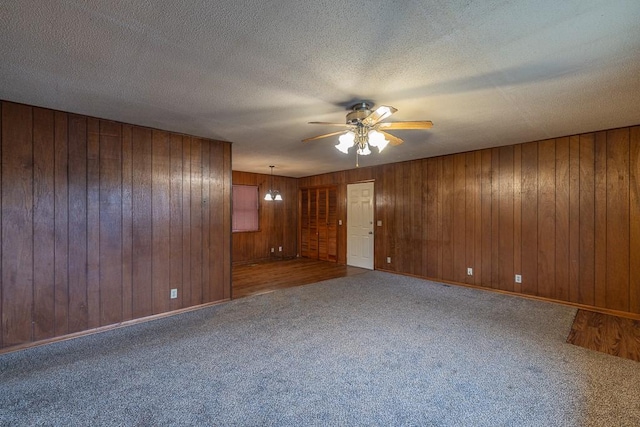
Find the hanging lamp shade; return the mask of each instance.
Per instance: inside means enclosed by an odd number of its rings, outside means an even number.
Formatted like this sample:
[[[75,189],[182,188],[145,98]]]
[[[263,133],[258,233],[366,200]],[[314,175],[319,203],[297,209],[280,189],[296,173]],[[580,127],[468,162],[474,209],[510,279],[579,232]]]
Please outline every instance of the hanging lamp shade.
[[[267,201],[281,201],[283,200],[282,196],[279,191],[275,190],[272,189],[273,179],[273,168],[276,167],[272,165],[268,167],[272,168],[271,169],[270,186],[270,188],[265,195],[264,200]]]

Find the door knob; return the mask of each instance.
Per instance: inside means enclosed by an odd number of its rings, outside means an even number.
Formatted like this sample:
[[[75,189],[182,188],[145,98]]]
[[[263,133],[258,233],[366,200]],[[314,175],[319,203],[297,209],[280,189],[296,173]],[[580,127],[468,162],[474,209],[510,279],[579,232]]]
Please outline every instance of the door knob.
[[[371,231],[369,231],[368,234],[370,234],[370,235],[374,233]]]

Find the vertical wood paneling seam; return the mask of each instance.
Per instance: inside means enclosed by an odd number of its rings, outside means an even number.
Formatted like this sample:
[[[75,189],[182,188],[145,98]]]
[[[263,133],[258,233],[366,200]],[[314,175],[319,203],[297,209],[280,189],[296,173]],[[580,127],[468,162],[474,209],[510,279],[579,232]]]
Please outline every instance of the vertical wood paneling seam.
[[[514,266],[510,280],[515,290],[515,274],[521,274],[522,264],[521,262],[522,258],[522,188],[522,144],[514,146],[514,156],[512,188],[513,202],[513,210],[512,214],[514,227],[513,246],[514,254],[514,258],[513,262]],[[518,293],[522,293],[522,284],[517,285]],[[516,227],[520,228],[516,233]],[[516,243],[516,236],[518,237]]]
[[[179,208],[181,221],[180,222],[180,236],[181,246],[180,250],[181,264],[181,269],[180,282],[181,284],[179,292],[179,305],[182,309],[185,306],[184,301],[184,291],[186,284],[184,283],[185,271],[185,263],[184,246],[185,242],[184,235],[184,218],[185,214],[184,209],[184,192],[185,190],[184,173],[185,150],[184,151],[185,138],[181,136],[179,145],[180,149],[180,160],[181,164],[180,175],[180,206]]]
[[[172,160],[173,142],[170,134],[166,137],[169,144],[169,180],[168,185],[169,195],[168,199],[169,207],[169,251],[169,259],[165,261],[168,263],[169,271],[169,275],[168,279],[169,285],[169,293],[174,285],[171,281],[172,276],[171,272],[173,269],[173,264],[171,261],[171,255],[173,251],[173,247],[171,239],[172,235],[171,230],[173,230],[173,225],[174,221],[172,213],[172,209],[173,207],[172,202],[173,194],[171,190],[172,188],[171,175],[173,171],[172,168],[173,165]],[[171,306],[173,301],[169,301],[169,311],[171,311]],[[182,293],[182,290],[179,292]]]
[[[608,219],[608,202],[609,198],[608,189],[609,150],[609,132],[604,132],[604,205],[604,257],[605,261],[604,276],[604,307],[609,307],[607,296],[608,284],[608,273],[609,265],[607,253],[608,251],[608,225],[607,227]]]
[[[557,227],[558,203],[558,188],[557,190],[558,181],[557,177],[558,169],[557,161],[558,155],[558,140],[554,138],[553,151],[553,160],[554,172],[552,176],[553,180],[554,200],[554,207],[553,205],[554,213],[553,217],[554,219],[554,237],[553,241],[554,247],[554,257],[552,258],[553,268],[553,288],[551,288],[551,295],[555,297],[557,290],[558,284],[556,279],[557,271],[557,259],[558,247],[556,243],[558,232]]]
[[[627,159],[627,176],[628,182],[627,203],[628,205],[627,210],[627,214],[629,221],[627,227],[629,238],[629,248],[628,253],[629,259],[627,275],[629,279],[627,296],[627,300],[629,304],[627,306],[627,311],[630,311],[630,305],[629,305],[632,300],[632,280],[631,271],[632,273],[631,264],[631,215],[632,211],[631,200],[631,159],[630,155],[631,151],[631,130],[630,126],[627,130],[627,134],[628,148],[626,153]]]
[[[536,270],[536,290],[535,295],[538,295],[540,290],[540,275],[538,271],[539,255],[539,251],[540,243],[538,238],[539,234],[540,226],[540,196],[539,192],[540,184],[540,141],[536,145],[537,154],[536,163],[536,181],[535,185],[536,201],[536,237],[535,235],[536,243],[536,262],[535,266]]]
[[[437,219],[436,223],[437,225],[440,244],[438,245],[437,260],[438,267],[437,270],[437,278],[442,280],[443,272],[443,247],[444,235],[442,231],[443,213],[442,205],[443,189],[443,157],[439,157],[436,166],[437,188]],[[394,201],[394,210],[395,208],[395,199]]]
[[[578,204],[577,208],[578,210],[577,214],[578,228],[578,235],[580,230],[580,226],[582,222],[582,211],[580,208],[581,193],[581,189],[582,189],[580,176],[581,166],[581,146],[580,139],[578,136],[577,171],[578,176],[577,183],[577,198]],[[579,242],[579,236],[578,238],[578,249],[577,262],[578,266],[577,271],[577,288],[578,296],[582,294],[581,290],[583,285],[582,284],[582,270],[580,267],[581,254],[580,256],[581,248]],[[569,298],[571,300],[571,294]]]
[[[4,348],[4,340],[2,331],[4,327],[2,308],[3,285],[2,280],[2,262],[4,254],[2,251],[2,237],[3,239],[2,232],[2,212],[4,212],[4,207],[2,203],[2,157],[2,130],[4,126],[2,111],[4,107],[4,102],[0,102],[0,348]]]
[[[127,224],[128,228],[127,232],[129,235],[127,239],[128,250],[129,276],[127,283],[129,288],[128,293],[129,300],[126,305],[128,309],[125,313],[124,298],[124,276],[125,272],[123,268],[123,302],[122,306],[123,320],[125,315],[133,317],[133,303],[134,299],[133,284],[133,223],[133,169],[133,146],[134,142],[133,137],[133,126],[127,127],[128,137],[128,151],[121,156],[122,164],[122,187],[124,196],[124,181],[125,173],[124,169],[125,161],[125,155],[129,156],[127,163],[130,169],[126,173],[128,190],[128,206],[129,212],[126,213],[128,222]],[[125,222],[124,220],[125,212],[123,203],[122,218],[122,225],[124,226]],[[123,232],[123,239],[122,250],[124,259],[125,243]],[[122,139],[122,143],[124,147],[124,128],[123,126]]]
[[[629,313],[634,311],[634,289],[633,282],[634,278],[632,264],[633,266],[633,259],[632,255],[633,247],[633,234],[631,221],[632,221],[633,206],[632,203],[632,178],[633,174],[632,173],[633,167],[631,154],[633,147],[633,141],[632,126],[627,129],[629,134],[628,139],[629,143],[627,152],[628,158],[628,164],[629,168],[628,173],[628,182],[629,190],[628,195],[629,203],[628,201],[629,209],[628,215],[629,219],[629,256],[629,286],[628,299],[629,303],[628,308]],[[640,280],[637,276],[634,280]]]
[[[154,165],[154,145],[153,131],[151,131],[150,138],[150,176],[151,174],[149,193],[149,207],[151,235],[151,246],[150,263],[151,267],[150,276],[151,285],[149,290],[150,294],[151,303],[150,305],[152,314],[158,314],[155,312],[154,289],[155,284],[153,279],[155,267],[154,260],[154,252],[155,248],[154,241],[155,227],[153,219],[153,189],[155,180],[153,179],[154,173],[153,169]]]
[[[4,210],[2,192],[2,180],[3,166],[2,157],[3,143],[2,139],[3,121],[3,114],[4,102],[0,102],[0,348],[4,347],[3,338],[3,330],[4,326],[3,321],[3,284],[1,279],[3,275],[2,267],[3,263],[3,245],[1,244],[3,237],[2,219]]]
[[[69,179],[70,177],[69,162],[71,154],[70,146],[71,134],[70,130],[71,128],[71,115],[66,115],[67,135],[67,151],[66,155],[67,159],[66,176],[66,194],[67,192],[66,202],[67,218],[66,235],[67,244],[66,251],[67,255],[66,258],[67,284],[67,322],[66,332],[69,333],[69,321],[71,314],[71,300],[70,296],[71,292],[70,282],[71,282],[70,274],[71,266],[70,245],[69,245],[71,234],[70,226],[71,222],[71,216],[69,213],[70,190]]]
[[[98,160],[98,183],[91,183],[89,180],[90,175],[89,164],[89,150],[87,150],[87,264],[89,261],[89,255],[90,257],[89,247],[91,240],[88,233],[89,229],[89,221],[91,217],[90,201],[89,196],[89,186],[96,187],[98,188],[98,203],[100,203],[100,122],[98,122],[98,148],[97,152]],[[98,250],[98,276],[97,280],[98,296],[98,325],[100,325],[101,314],[100,297],[100,223],[100,204],[97,205],[98,213],[96,220],[98,227],[97,236],[98,234],[98,242],[93,242],[93,246],[97,246]],[[91,316],[89,304],[91,303],[89,292],[89,281],[88,279],[90,271],[87,267],[87,311],[89,325],[91,322]],[[91,125],[90,118],[87,122],[87,145],[89,142]],[[92,209],[96,209],[95,205]],[[96,177],[91,176],[92,179]]]
[[[202,236],[201,235],[200,256],[201,261],[200,264],[200,271],[201,293],[201,298],[200,302],[201,304],[205,302],[204,295],[205,297],[205,287],[209,284],[204,282],[204,263],[209,261],[204,258],[204,247],[205,239],[201,237],[206,233],[203,228],[204,224],[204,208],[203,208],[205,200],[204,197],[204,179],[205,181],[204,170],[205,170],[204,165],[203,147],[204,145],[201,139],[200,148],[200,178],[201,178],[199,191],[200,193],[200,218],[201,230]]]
[[[57,139],[56,137],[57,133],[56,130],[57,122],[54,112],[53,129],[53,201],[53,214],[54,222],[53,231],[54,239],[53,262],[53,284],[54,302],[52,323],[54,324],[53,329],[53,335],[57,336],[58,334],[56,330],[57,323],[56,319],[57,319],[58,304],[56,302],[56,272],[57,260],[56,253],[57,255],[56,246],[56,230],[57,224],[56,220],[57,216],[57,206],[55,194],[57,189],[55,184],[56,180],[57,172],[56,168],[57,164],[56,159],[56,143]],[[1,342],[0,344],[0,348],[2,348]],[[1,294],[0,296],[0,302],[1,300]]]
[[[84,172],[85,176],[85,184],[86,182],[85,191],[85,230],[87,234],[85,241],[85,255],[86,255],[84,272],[85,280],[84,289],[85,299],[84,297],[87,321],[87,325],[84,325],[84,329],[87,329],[89,316],[88,303],[89,299],[88,282],[89,249],[89,235],[88,231],[89,225],[89,172],[88,157],[89,153],[88,149],[89,127],[88,119],[85,127],[84,140],[86,146],[84,162],[86,167]]]
[[[172,166],[173,166],[172,159],[172,155],[173,143],[171,139],[171,135],[169,133],[166,137],[168,141],[169,145],[168,156],[169,154],[168,163],[168,207],[169,211],[168,220],[168,237],[169,255],[170,259],[173,248],[172,243],[172,238],[173,236],[171,232],[173,226],[172,203]],[[169,289],[171,290],[174,285],[175,284],[171,283],[173,266],[171,260],[167,259],[166,261],[168,265],[168,279]],[[172,301],[169,301],[169,311],[171,311],[171,306]]]
[[[123,267],[124,263],[124,249],[125,243],[123,230],[124,220],[124,158],[125,154],[123,149],[123,145],[125,128],[121,123],[117,123],[120,129],[119,134],[120,136],[118,146],[120,153],[120,172],[119,176],[120,196],[119,210],[120,212],[120,262],[121,266],[120,271],[120,305],[120,314],[119,318],[122,322],[124,319],[124,298],[125,294],[124,287],[124,276],[125,272]]]
[[[516,269],[514,264],[514,275],[516,270],[518,274],[521,274],[522,242],[522,216],[521,212],[522,208],[522,168],[521,157],[522,159],[521,145],[519,145],[519,150],[517,150],[518,156],[517,162],[518,166],[517,172],[518,176],[516,176],[515,165],[514,166],[514,196],[515,198],[516,184],[517,179],[517,190],[518,194],[517,199],[518,205],[516,206],[514,199],[514,210],[513,214],[514,218],[514,224],[517,218],[519,227],[518,234],[518,261],[517,259],[518,268]],[[515,282],[515,276],[513,276],[511,281]],[[516,243],[514,235],[514,248]],[[519,289],[521,293],[521,283]],[[514,162],[516,161],[514,157]]]
[[[607,184],[606,180],[607,172],[607,133],[603,131],[601,132],[596,132],[594,136],[594,243],[594,305],[599,306],[606,307],[606,279],[607,261],[606,257],[607,239],[606,227],[607,221]],[[601,219],[598,215],[602,215]]]
[[[185,145],[184,137],[180,137],[179,147],[181,156],[180,157],[180,204],[179,208],[180,216],[180,243],[181,241],[180,250],[181,263],[180,287],[179,304],[181,308],[184,307],[184,289],[186,285],[183,280],[185,268],[184,261],[184,205],[184,164],[185,156],[184,143]]]
[[[464,269],[468,268],[469,265],[473,265],[473,262],[466,258],[467,251],[466,246],[471,244],[473,254],[472,258],[475,257],[475,248],[473,244],[473,240],[470,242],[466,241],[467,229],[468,212],[466,212],[467,204],[467,173],[469,168],[467,162],[467,157],[465,153],[464,162],[465,167],[464,180],[464,200],[463,204],[464,208],[464,225],[465,245],[464,252],[465,264]],[[464,282],[470,279],[465,275],[464,278]]]
[[[34,341],[35,331],[35,279],[36,275],[35,266],[36,265],[35,258],[36,232],[35,234],[35,214],[34,210],[35,200],[35,155],[33,147],[34,145],[34,107],[29,107],[31,111],[30,117],[31,119],[30,127],[31,141],[30,140],[31,148],[31,200],[32,206],[30,207],[32,212],[31,219],[31,238],[32,242],[31,247],[31,276],[32,280],[31,291],[31,334],[30,341]]]
[[[71,116],[66,114],[66,125],[67,129],[66,138],[66,189],[65,187],[66,195],[66,204],[65,209],[67,210],[66,227],[66,239],[67,243],[66,252],[66,261],[67,283],[66,285],[67,311],[66,332],[69,333],[69,319],[71,310],[70,285],[70,273],[71,263],[69,250],[70,246],[68,243],[70,240],[70,231],[71,215],[69,215],[69,209],[70,191],[69,178],[70,174],[69,170],[70,148],[70,124]]]
[[[102,218],[101,199],[102,183],[101,168],[105,165],[101,165],[102,128],[103,120],[98,120],[98,134],[97,141],[98,139],[97,159],[98,169],[97,174],[98,180],[96,188],[98,193],[97,202],[97,229],[98,239],[96,247],[98,248],[98,266],[97,264],[98,271],[97,276],[98,286],[98,325],[103,326],[102,322],[105,317],[103,312],[102,293],[102,288],[103,286],[101,274],[102,254],[101,240],[102,236],[102,229],[101,224]]]
[[[119,147],[121,153],[120,160],[120,187],[121,191],[120,210],[120,219],[121,217],[120,228],[121,237],[120,256],[121,264],[123,267],[120,272],[120,282],[121,296],[120,305],[121,315],[120,317],[121,321],[125,321],[125,311],[124,307],[125,295],[124,283],[125,271],[124,265],[125,261],[125,242],[124,223],[125,225],[124,216],[124,188],[125,160],[124,139],[125,127],[121,125]]]
[[[56,227],[56,212],[55,193],[56,189],[55,185],[56,169],[56,125],[55,112],[52,111],[53,118],[52,135],[52,150],[53,154],[52,161],[52,169],[51,182],[53,191],[52,192],[52,209],[53,227],[52,231],[53,239],[52,270],[52,287],[51,291],[53,296],[53,306],[52,319],[50,319],[52,326],[53,336],[56,336],[56,310],[57,306],[55,296],[55,292],[56,282],[55,278],[56,264],[56,258],[55,241],[56,237],[55,233]]]
[[[632,184],[631,179],[632,175],[631,154],[632,145],[631,134],[631,127],[627,127],[627,134],[628,148],[626,152],[627,160],[627,184],[628,190],[627,195],[628,213],[627,211],[628,223],[627,227],[629,239],[628,252],[628,257],[629,257],[627,277],[628,277],[628,285],[627,300],[628,302],[626,311],[631,311],[632,309],[631,305],[633,289],[632,283],[633,279],[632,272],[632,249],[631,236],[632,206],[631,193],[632,189],[631,186]]]

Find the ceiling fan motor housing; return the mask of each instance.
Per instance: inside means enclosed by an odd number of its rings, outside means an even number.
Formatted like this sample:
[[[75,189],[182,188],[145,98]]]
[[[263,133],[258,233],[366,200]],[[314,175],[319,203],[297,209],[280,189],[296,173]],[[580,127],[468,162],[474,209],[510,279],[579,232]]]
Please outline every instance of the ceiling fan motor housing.
[[[365,118],[369,116],[372,112],[371,105],[365,102],[355,104],[355,105],[351,107],[352,111],[346,115],[346,123],[348,124],[355,125],[361,122]]]

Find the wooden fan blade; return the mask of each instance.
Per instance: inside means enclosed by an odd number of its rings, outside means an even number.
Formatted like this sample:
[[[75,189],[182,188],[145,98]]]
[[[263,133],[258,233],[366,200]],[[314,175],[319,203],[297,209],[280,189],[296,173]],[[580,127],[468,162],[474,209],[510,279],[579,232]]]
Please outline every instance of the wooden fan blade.
[[[379,124],[379,129],[390,130],[418,129],[429,129],[433,127],[433,123],[430,121],[407,121],[403,122],[388,122]]]
[[[308,122],[308,124],[321,125],[333,126],[348,127],[352,126],[352,125],[344,123],[340,123],[322,122]]]
[[[395,113],[397,109],[391,106],[380,106],[368,116],[361,121],[366,126],[372,126]]]
[[[317,136],[309,138],[303,139],[302,142],[307,142],[315,140],[324,138],[329,137],[340,134],[345,133],[344,129],[340,131],[334,132]]]
[[[388,140],[390,145],[394,146],[402,144],[404,141],[401,139],[393,135],[383,131],[378,131],[383,134],[386,140],[387,139]]]

